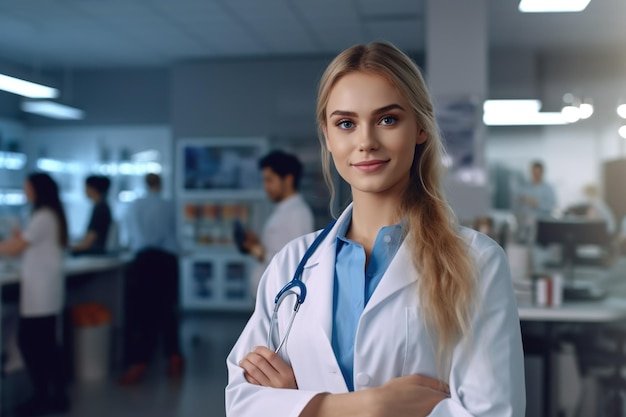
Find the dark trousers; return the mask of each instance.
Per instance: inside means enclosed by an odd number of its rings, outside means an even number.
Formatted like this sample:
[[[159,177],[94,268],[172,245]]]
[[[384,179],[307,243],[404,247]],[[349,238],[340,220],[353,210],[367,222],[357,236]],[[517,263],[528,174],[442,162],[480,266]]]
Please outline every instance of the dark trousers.
[[[60,347],[57,342],[56,327],[57,317],[55,315],[30,318],[21,318],[19,323],[18,338],[18,343],[26,368],[34,387],[34,397],[40,400],[51,400],[65,395],[65,378],[63,366],[63,359]]]
[[[162,339],[165,353],[168,357],[180,353],[179,346],[178,304],[179,284],[178,258],[171,253],[157,249],[147,249],[138,253],[126,271],[125,292],[125,321],[126,359],[129,364],[148,363],[158,345],[159,337]]]

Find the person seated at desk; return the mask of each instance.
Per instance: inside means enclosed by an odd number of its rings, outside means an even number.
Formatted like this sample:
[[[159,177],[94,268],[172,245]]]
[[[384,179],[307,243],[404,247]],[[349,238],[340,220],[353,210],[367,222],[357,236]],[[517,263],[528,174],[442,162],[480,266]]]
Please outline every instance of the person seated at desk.
[[[592,183],[583,187],[583,193],[584,197],[582,201],[567,208],[564,212],[564,219],[570,218],[594,221],[604,221],[606,228],[606,238],[603,242],[590,245],[581,246],[578,250],[583,257],[594,258],[602,264],[613,264],[617,259],[619,240],[617,233],[616,220],[611,209],[600,197],[598,187]]]
[[[97,176],[93,175],[86,178],[86,187],[85,189],[87,197],[94,202],[93,208],[90,220],[87,228],[87,232],[81,241],[71,246],[72,255],[99,254],[104,254],[106,251],[107,238],[112,222],[112,218],[111,211],[106,199],[110,184],[109,178],[102,176]]]
[[[612,211],[608,205],[600,198],[598,187],[593,184],[588,184],[583,189],[583,193],[584,197],[582,201],[567,208],[564,212],[564,217],[580,217],[593,220],[604,220],[606,223],[608,235],[614,235],[616,231],[616,221]]]

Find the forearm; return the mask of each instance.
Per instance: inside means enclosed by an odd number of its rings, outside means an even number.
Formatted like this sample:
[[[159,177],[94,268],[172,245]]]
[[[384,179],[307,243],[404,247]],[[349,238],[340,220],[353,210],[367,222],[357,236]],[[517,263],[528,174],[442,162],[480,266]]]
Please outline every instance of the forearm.
[[[26,242],[20,239],[11,239],[0,242],[0,255],[11,256],[16,256],[20,255],[27,246]]]
[[[376,404],[372,399],[373,389],[341,394],[319,394],[312,399],[303,410],[299,417],[367,417],[376,415],[373,411]]]
[[[73,251],[74,250],[84,250],[90,248],[95,241],[97,237],[96,233],[92,231],[89,231],[85,237],[79,242],[72,246]]]

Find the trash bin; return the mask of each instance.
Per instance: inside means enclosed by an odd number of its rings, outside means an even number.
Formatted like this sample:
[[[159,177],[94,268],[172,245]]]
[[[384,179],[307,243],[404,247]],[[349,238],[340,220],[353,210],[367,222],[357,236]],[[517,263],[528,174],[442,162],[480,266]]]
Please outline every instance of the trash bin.
[[[92,381],[103,380],[108,376],[110,359],[111,312],[104,306],[97,303],[84,303],[73,306],[71,313],[74,333],[74,370],[75,378],[79,381]]]

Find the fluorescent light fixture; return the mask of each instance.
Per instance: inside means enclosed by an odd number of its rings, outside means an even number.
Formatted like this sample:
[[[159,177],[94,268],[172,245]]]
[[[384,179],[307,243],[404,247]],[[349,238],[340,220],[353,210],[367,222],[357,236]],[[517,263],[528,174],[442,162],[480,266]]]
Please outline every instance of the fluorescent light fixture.
[[[0,193],[0,205],[11,205],[15,206],[25,204],[26,202],[26,197],[22,191],[7,191],[9,192]]]
[[[569,123],[560,112],[539,112],[541,105],[541,101],[537,100],[485,100],[483,107],[483,122],[489,126],[511,126],[534,125],[563,125]]]
[[[541,101],[532,99],[525,99],[515,100],[511,99],[509,100],[486,100],[483,105],[483,109],[485,113],[494,114],[508,114],[513,112],[532,113],[538,113],[541,107]]]
[[[573,105],[567,105],[562,108],[561,113],[564,119],[569,123],[573,123],[577,121],[581,118],[580,113],[580,108]]]
[[[581,119],[587,119],[593,114],[594,110],[593,104],[584,102],[580,104],[579,111],[579,115]]]
[[[562,12],[579,12],[584,10],[590,2],[590,0],[521,0],[518,7],[519,11],[529,13],[539,13]]]
[[[617,107],[617,113],[621,118],[625,118],[626,120],[626,104],[622,104]]]
[[[26,162],[26,155],[22,153],[12,152],[6,152],[0,151],[0,168],[3,168],[11,170],[20,170],[25,166]]]
[[[54,88],[1,74],[0,75],[0,90],[2,90],[30,98],[57,98],[59,95],[59,91]]]
[[[622,125],[618,130],[618,134],[623,138],[626,139],[626,125]]]
[[[106,175],[114,176],[119,175],[145,175],[149,173],[154,173],[158,174],[162,172],[162,165],[158,162],[125,162],[117,163],[113,162],[111,163],[105,163],[97,164],[93,167],[93,171]]]
[[[147,150],[134,153],[131,157],[132,161],[137,162],[142,162],[159,161],[160,159],[160,153],[158,150],[150,149],[151,150]]]
[[[542,112],[544,113],[526,114],[512,114],[505,116],[498,116],[485,113],[483,117],[483,122],[489,126],[512,126],[535,125],[563,125],[568,123],[563,117],[560,112]]]
[[[52,118],[78,120],[84,118],[84,113],[82,110],[51,101],[24,101],[21,107],[23,111],[48,117]]]
[[[80,173],[80,164],[75,162],[66,162],[49,158],[38,158],[36,164],[38,169],[49,172],[57,172]]]

